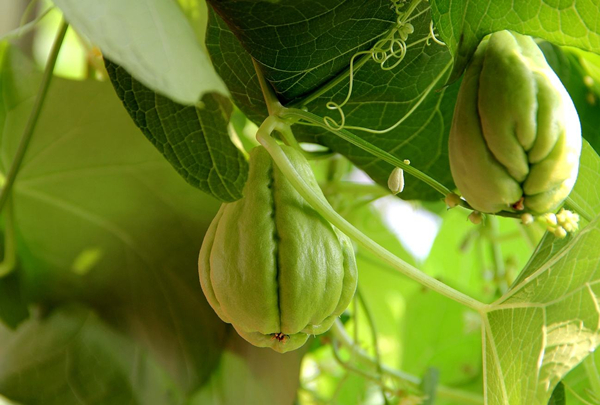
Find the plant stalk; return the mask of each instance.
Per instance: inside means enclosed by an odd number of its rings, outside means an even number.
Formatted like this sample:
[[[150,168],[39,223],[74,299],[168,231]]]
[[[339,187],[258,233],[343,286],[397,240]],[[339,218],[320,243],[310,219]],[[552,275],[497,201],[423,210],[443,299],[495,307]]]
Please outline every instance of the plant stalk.
[[[13,186],[37,123],[51,82],[55,65],[69,24],[62,20],[49,55],[48,61],[46,65],[35,101],[19,144],[13,160],[7,173],[4,185],[0,193],[0,212],[1,212],[8,198]]]

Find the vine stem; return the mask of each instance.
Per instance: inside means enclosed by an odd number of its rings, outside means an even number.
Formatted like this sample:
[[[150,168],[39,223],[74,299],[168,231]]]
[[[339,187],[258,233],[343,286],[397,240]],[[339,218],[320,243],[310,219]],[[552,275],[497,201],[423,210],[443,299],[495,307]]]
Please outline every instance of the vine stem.
[[[379,148],[366,141],[347,130],[341,128],[341,130],[329,127],[323,123],[321,117],[306,111],[297,109],[284,107],[277,111],[277,115],[284,120],[300,120],[319,126],[328,131],[353,144],[386,162],[392,164],[393,166],[402,168],[405,172],[410,174],[429,185],[444,196],[451,193],[449,189],[437,181],[421,171],[406,163],[402,160]]]
[[[341,322],[336,320],[329,332],[334,338],[338,342],[350,352],[362,361],[376,368],[376,360],[371,357],[354,342],[346,332]],[[437,394],[442,398],[455,401],[462,404],[483,405],[483,398],[476,394],[439,385],[437,387]],[[388,376],[409,384],[417,389],[421,383],[421,379],[415,376],[387,366],[383,363],[381,366],[382,371]]]
[[[402,169],[407,173],[422,181],[440,193],[444,197],[453,192],[448,188],[430,176],[400,159],[352,133],[345,129],[338,129],[330,127],[323,123],[321,117],[306,111],[298,109],[281,107],[272,109],[277,116],[292,124],[295,123],[317,126],[334,134],[344,140],[354,145],[387,163]],[[522,214],[508,211],[501,211],[491,215],[520,219]],[[466,200],[460,198],[459,206],[468,210],[475,211]]]
[[[316,194],[307,184],[291,163],[285,153],[275,139],[270,136],[275,129],[280,130],[288,125],[275,116],[269,116],[263,123],[257,133],[257,139],[267,150],[279,168],[287,179],[304,199],[327,220],[344,233],[385,262],[389,264],[401,273],[427,287],[447,297],[481,313],[485,313],[487,305],[456,290],[437,280],[405,262],[369,238],[342,217],[330,206],[328,202]]]
[[[13,160],[7,173],[4,185],[0,193],[0,212],[1,212],[9,196],[34,131],[44,103],[52,78],[54,69],[62,43],[68,28],[68,23],[63,19],[61,22],[52,47],[47,62],[36,98],[25,128]]]
[[[488,237],[490,245],[491,254],[494,262],[494,275],[495,283],[501,295],[507,291],[508,287],[506,280],[505,266],[500,243],[499,240],[499,236],[500,236],[498,219],[493,216],[489,216],[487,219],[489,227],[488,232]]]

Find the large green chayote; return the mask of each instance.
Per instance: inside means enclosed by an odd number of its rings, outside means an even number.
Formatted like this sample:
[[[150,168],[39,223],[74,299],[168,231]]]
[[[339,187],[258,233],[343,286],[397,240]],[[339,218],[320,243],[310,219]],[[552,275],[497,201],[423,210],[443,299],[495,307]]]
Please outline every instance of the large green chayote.
[[[351,241],[314,210],[297,192],[273,162],[268,152],[261,146],[251,151],[249,177],[243,191],[244,197],[236,202],[223,204],[208,230],[200,251],[199,262],[200,282],[207,300],[221,319],[231,324],[244,339],[258,347],[269,347],[281,353],[296,349],[304,344],[310,335],[325,333],[346,308],[353,297],[357,284],[357,269]],[[306,183],[325,199],[306,159],[293,148],[283,146],[288,158]]]
[[[503,210],[523,210],[538,214],[555,211],[572,189],[577,177],[582,142],[579,119],[572,101],[563,85],[547,63],[542,53],[532,38],[507,31],[492,33],[481,42],[467,69],[459,92],[449,139],[449,156],[452,175],[459,190],[472,207],[482,212],[494,213]]]

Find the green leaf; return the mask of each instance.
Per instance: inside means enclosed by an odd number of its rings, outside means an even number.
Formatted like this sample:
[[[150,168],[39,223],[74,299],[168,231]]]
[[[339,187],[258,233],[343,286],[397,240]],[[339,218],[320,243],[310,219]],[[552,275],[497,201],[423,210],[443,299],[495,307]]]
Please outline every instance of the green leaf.
[[[242,153],[234,146],[229,137],[227,127],[231,112],[231,102],[226,98],[213,93],[203,95],[201,105],[187,106],[179,104],[150,90],[131,76],[124,68],[106,60],[106,67],[114,87],[131,117],[144,134],[166,158],[187,182],[207,193],[223,201],[234,201],[242,197],[242,190],[247,178],[248,165]]]
[[[293,0],[246,2],[231,0],[208,1],[226,22],[251,56],[259,63],[266,78],[274,87],[281,100],[287,102],[308,93],[336,76],[339,71],[347,67],[351,58],[356,52],[370,48],[375,42],[393,26],[396,16],[388,0],[372,0],[368,2],[353,0],[341,3],[337,0],[329,0],[317,2],[310,0]]]
[[[182,396],[168,376],[148,352],[142,349],[129,339],[113,330],[88,309],[76,305],[55,310],[47,319],[30,320],[21,326],[8,342],[3,341],[0,347],[0,394],[18,402],[30,405],[65,405],[86,403],[103,404],[122,404],[157,405],[182,404]]]
[[[593,218],[600,213],[600,157],[588,143],[584,141],[583,144],[579,170],[577,181],[569,197],[568,203],[578,212],[587,216]]]
[[[564,386],[562,382],[559,382],[554,390],[550,399],[548,403],[548,405],[566,405],[566,398]]]
[[[182,104],[195,104],[205,93],[214,92],[227,95],[227,91],[220,78],[216,75],[193,30],[176,2],[172,0],[151,0],[140,2],[134,1],[106,0],[99,2],[92,0],[56,0],[55,4],[63,11],[67,20],[82,34],[101,49],[104,55],[122,66],[147,87]]]
[[[360,246],[355,247],[357,266],[360,272],[359,279],[359,287],[365,301],[372,315],[379,338],[379,348],[381,357],[385,363],[393,367],[399,367],[403,347],[400,326],[402,320],[406,315],[408,300],[414,291],[419,289],[419,285],[404,277],[386,263]],[[384,222],[383,215],[372,205],[365,206],[349,210],[345,218],[369,237],[407,262],[414,265],[414,260],[402,245],[398,238]],[[365,315],[361,312],[358,316],[360,336],[366,341],[371,342],[371,331]]]
[[[304,349],[282,354],[277,353],[267,348],[256,348],[245,341],[230,327],[230,333],[219,364],[209,380],[191,399],[190,405],[270,404],[293,404],[299,383],[300,363],[303,357]]]
[[[12,273],[4,277],[0,278],[0,320],[7,326],[14,329],[23,321],[29,317],[29,311],[27,307],[27,302],[21,290],[20,277],[20,269],[15,269]]]
[[[448,187],[453,188],[447,154],[448,136],[459,84],[441,88],[450,70],[451,57],[446,48],[434,43],[427,45],[426,39],[429,35],[430,14],[426,5],[421,4],[410,21],[416,30],[407,41],[407,53],[400,65],[391,70],[382,70],[381,66],[370,60],[359,70],[355,71],[352,97],[344,109],[347,125],[379,129],[388,128],[407,115],[407,119],[398,127],[382,135],[355,130],[351,131],[382,149],[402,159],[409,159],[413,166],[425,172]],[[207,46],[216,68],[229,87],[235,103],[249,118],[259,124],[266,115],[264,103],[254,72],[250,55],[254,48],[263,49],[256,42],[240,43],[216,14],[212,13],[209,20]],[[380,184],[385,186],[393,167],[359,148],[318,127],[294,125],[294,133],[299,139],[322,144],[345,156]],[[329,110],[326,105],[329,101],[341,102],[346,96],[349,84],[347,63],[351,55],[339,54],[347,62],[333,75],[327,75],[328,83],[342,80],[330,90],[318,83],[313,83],[312,94],[319,96],[304,106],[310,111],[322,117],[329,116],[337,120],[338,112]],[[438,199],[439,194],[423,183],[408,176],[402,199]],[[303,62],[312,58],[312,51],[306,50],[304,54],[299,54],[287,61],[292,66],[301,66]],[[315,32],[331,30],[327,20],[316,19],[313,23]],[[367,9],[379,7],[389,12],[389,3],[369,2]],[[336,3],[340,11],[357,6],[354,2]],[[270,47],[281,52],[285,49],[280,42],[269,41]],[[299,26],[306,23],[302,14],[292,14]],[[351,29],[345,36],[360,46]],[[296,36],[310,43],[314,38],[308,34]],[[277,76],[279,81],[270,81],[275,88],[286,81]],[[289,69],[279,73],[297,79]],[[301,106],[305,100],[295,100],[294,105]],[[238,38],[247,38],[239,32],[234,31]],[[433,87],[427,96],[426,91],[433,81]],[[380,34],[385,34],[387,28],[383,27]],[[333,56],[338,51],[329,51]],[[422,96],[424,101],[417,106]]]
[[[486,397],[489,404],[534,405],[547,403],[556,384],[573,368],[600,344],[599,305],[599,289],[600,279],[597,272],[600,255],[596,247],[600,244],[600,218],[597,218],[551,256],[543,251],[536,252],[524,274],[502,298],[490,305],[485,314],[483,331]],[[544,259],[538,260],[537,255],[543,255]]]
[[[600,17],[600,5],[594,0],[550,2],[538,0],[519,2],[508,0],[430,0],[432,13],[436,28],[452,53],[455,63],[450,81],[457,79],[462,73],[480,41],[487,34],[505,29],[544,39],[559,45],[575,46],[596,53],[600,52],[600,33],[596,22]]]
[[[600,56],[587,52],[580,51],[573,48],[562,48],[545,41],[539,44],[548,62],[570,94],[578,113],[581,124],[583,137],[593,146],[596,151],[600,151],[600,104],[599,100],[600,94],[600,75],[596,77],[591,76],[593,68],[600,69]]]
[[[26,155],[13,189],[14,220],[17,234],[17,251],[22,273],[20,280],[29,301],[46,303],[82,301],[102,309],[102,315],[137,339],[163,362],[177,383],[187,389],[194,389],[204,382],[217,362],[225,328],[205,301],[198,281],[197,256],[203,236],[220,203],[186,184],[155,149],[139,133],[122,107],[110,84],[93,81],[72,81],[54,78]],[[0,172],[4,173],[19,141],[31,108],[40,78],[31,63],[13,48],[9,48],[0,67]]]
[[[437,372],[437,382],[452,386],[461,386],[478,379],[481,375],[481,335],[478,314],[459,304],[431,291],[421,290],[412,295],[407,301],[406,314],[404,318],[402,339],[403,347],[402,370],[417,375],[427,374],[428,370],[433,367]]]
[[[209,6],[209,13],[208,26],[206,34],[206,46],[213,63],[218,74],[225,82],[235,103],[253,123],[260,124],[268,116],[268,112],[252,60],[250,56],[223,20]]]

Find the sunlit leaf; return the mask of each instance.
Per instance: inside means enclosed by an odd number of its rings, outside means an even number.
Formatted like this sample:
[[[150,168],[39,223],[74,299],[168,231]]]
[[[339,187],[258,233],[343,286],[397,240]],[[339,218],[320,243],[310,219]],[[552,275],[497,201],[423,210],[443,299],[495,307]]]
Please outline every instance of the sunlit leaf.
[[[226,96],[227,91],[220,78],[216,75],[193,30],[176,2],[172,0],[150,0],[141,2],[135,1],[107,0],[99,2],[91,0],[56,0],[55,4],[61,9],[70,23],[102,50],[107,57],[126,68],[137,79],[150,88],[183,104],[194,104],[206,93],[214,91]]]
[[[600,254],[596,247],[600,245],[600,219],[596,219],[550,257],[546,254],[543,261],[532,259],[535,264],[529,266],[513,287],[500,299],[490,306],[485,313],[483,333],[484,341],[485,386],[488,404],[533,405],[546,404],[556,384],[573,368],[600,344],[599,273]]]
[[[596,53],[600,52],[600,31],[596,22],[600,16],[600,5],[592,0],[577,1],[569,0],[557,3],[540,0],[517,2],[507,0],[431,0],[432,13],[438,30],[454,56],[455,61],[452,78],[457,78],[462,72],[481,39],[486,35],[493,32],[506,29],[545,39],[558,45],[576,46]]]

